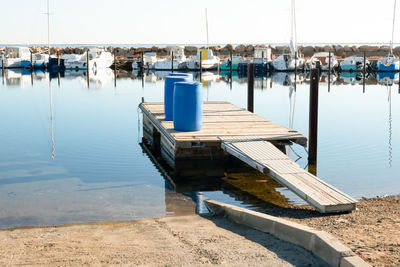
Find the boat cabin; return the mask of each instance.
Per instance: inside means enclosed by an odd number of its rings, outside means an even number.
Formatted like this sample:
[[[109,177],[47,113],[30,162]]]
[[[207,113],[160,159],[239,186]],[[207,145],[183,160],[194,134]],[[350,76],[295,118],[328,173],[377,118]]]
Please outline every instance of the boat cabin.
[[[6,47],[5,52],[5,57],[8,58],[20,58],[29,59],[30,57],[31,52],[30,52],[29,48],[25,47]]]

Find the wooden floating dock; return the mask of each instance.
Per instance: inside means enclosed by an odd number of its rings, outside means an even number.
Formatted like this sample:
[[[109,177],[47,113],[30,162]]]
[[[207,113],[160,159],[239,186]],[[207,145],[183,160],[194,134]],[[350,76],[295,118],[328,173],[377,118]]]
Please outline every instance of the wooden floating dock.
[[[203,102],[203,127],[201,131],[187,132],[181,132],[173,130],[173,122],[164,120],[164,106],[162,102],[156,103],[141,103],[139,106],[143,113],[143,136],[155,149],[159,149],[162,155],[172,167],[176,161],[182,159],[209,159],[214,160],[223,158],[230,154],[262,172],[267,174],[292,191],[322,213],[350,211],[355,209],[357,201],[324,182],[303,169],[277,148],[283,148],[285,144],[296,143],[306,147],[307,138],[295,131],[282,126],[228,102]]]

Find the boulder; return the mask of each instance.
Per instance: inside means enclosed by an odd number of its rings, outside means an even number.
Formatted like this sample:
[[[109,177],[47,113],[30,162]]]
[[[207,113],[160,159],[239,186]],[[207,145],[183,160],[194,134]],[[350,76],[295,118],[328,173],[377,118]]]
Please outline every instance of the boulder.
[[[185,55],[196,55],[198,50],[199,49],[195,46],[185,46],[184,53],[185,51]]]
[[[254,46],[252,45],[247,45],[246,48],[246,53],[248,53],[252,54],[254,51]]]
[[[344,52],[353,52],[353,50],[351,46],[347,45],[345,46],[344,47]]]
[[[242,44],[241,44],[239,45],[235,48],[235,50],[236,52],[240,54],[242,54],[246,52],[246,46]]]
[[[357,49],[361,52],[375,52],[379,51],[379,47],[378,46],[374,46],[364,45],[362,46],[361,46]]]
[[[315,48],[311,46],[307,46],[303,47],[300,47],[299,51],[306,57],[311,57],[315,52]]]
[[[323,47],[323,51],[326,52],[334,52],[334,49],[332,45],[326,45]]]

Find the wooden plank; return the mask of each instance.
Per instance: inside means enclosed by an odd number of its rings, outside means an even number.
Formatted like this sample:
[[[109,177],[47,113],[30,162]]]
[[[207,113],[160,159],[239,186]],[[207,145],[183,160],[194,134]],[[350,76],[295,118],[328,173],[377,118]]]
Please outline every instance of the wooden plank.
[[[290,159],[290,158],[270,143],[265,141],[244,141],[240,140],[229,142],[225,141],[220,145],[225,151],[233,155],[261,172],[269,174],[276,180],[302,198],[322,213],[329,212],[337,212],[350,211],[355,209],[356,200],[346,195],[337,189],[319,179],[313,175],[307,172]],[[236,137],[237,140],[240,138]]]

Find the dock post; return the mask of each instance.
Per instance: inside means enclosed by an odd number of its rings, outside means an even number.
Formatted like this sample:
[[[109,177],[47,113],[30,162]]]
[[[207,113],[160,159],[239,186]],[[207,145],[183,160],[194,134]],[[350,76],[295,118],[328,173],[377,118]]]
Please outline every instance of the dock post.
[[[174,59],[174,54],[172,50],[171,53],[171,70],[173,74],[174,70],[174,65],[173,67]]]
[[[233,68],[232,64],[233,66],[233,60],[232,62],[233,58],[232,51],[230,51],[230,88],[232,91],[232,74]]]
[[[87,62],[86,61],[87,67],[87,83],[88,89],[90,85],[89,76],[89,69],[90,71],[89,66],[89,50],[88,48],[86,52],[87,52],[86,60]]]
[[[248,90],[247,107],[248,111],[253,112],[254,112],[254,63],[249,63],[248,66]]]
[[[114,87],[116,87],[116,81],[117,73],[116,75],[117,67],[116,56],[115,49],[113,49],[114,66]]]
[[[309,165],[316,164],[317,158],[317,145],[318,123],[318,98],[319,76],[319,69],[313,68],[310,72],[310,91],[309,114],[309,140],[308,159]]]
[[[296,91],[297,76],[297,50],[295,53],[295,69],[294,70],[295,74],[294,72],[295,76],[295,86],[294,87]]]
[[[5,68],[4,64],[4,60],[3,56],[1,60],[2,64],[2,72],[4,73]]]
[[[331,75],[331,51],[329,51],[329,55],[328,70],[328,92],[330,91],[330,87]]]
[[[365,93],[365,86],[366,70],[366,53],[364,50],[363,55],[363,93]],[[399,84],[400,86],[400,83]]]
[[[200,83],[202,79],[202,52],[204,51],[200,50],[200,63],[199,61],[200,65],[199,68],[200,66]]]
[[[30,51],[30,61],[32,71],[34,67],[33,64],[33,55],[31,49]]]
[[[141,71],[142,77],[141,75],[142,83],[142,88],[144,88],[144,52],[142,52],[141,55]]]

